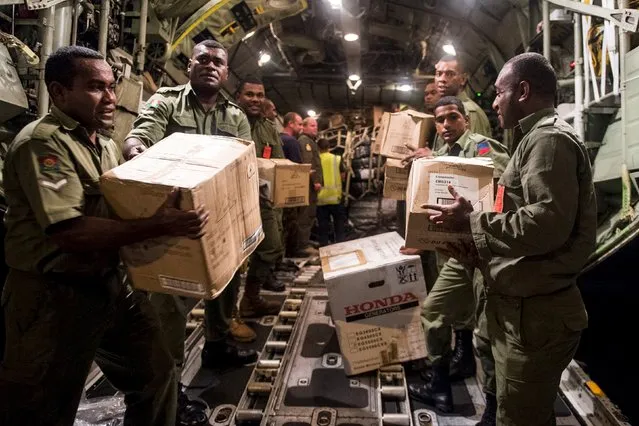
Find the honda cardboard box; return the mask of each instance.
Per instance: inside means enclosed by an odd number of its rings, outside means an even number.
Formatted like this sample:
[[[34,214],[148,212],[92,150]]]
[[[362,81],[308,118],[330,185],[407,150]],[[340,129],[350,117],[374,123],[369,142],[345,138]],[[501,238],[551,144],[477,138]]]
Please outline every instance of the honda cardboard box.
[[[426,357],[425,340],[420,318],[421,305],[426,296],[426,287],[419,256],[405,256],[398,252],[404,241],[398,233],[392,232],[320,248],[323,273],[328,292],[331,315],[335,325],[347,376],[374,370],[382,366]]]
[[[388,158],[385,164],[384,184],[383,191],[383,197],[398,200],[406,200],[406,193],[410,171],[410,165],[404,165],[401,160]]]
[[[434,126],[434,116],[412,110],[408,110],[395,113],[385,113],[382,120],[373,148],[375,152],[387,157],[399,159],[403,159],[415,149],[427,146],[427,140]]]
[[[412,163],[408,184],[406,206],[406,246],[412,248],[434,250],[440,247],[444,247],[446,243],[472,239],[471,233],[461,233],[432,223],[428,221],[429,210],[421,208],[422,204],[438,204],[443,205],[452,204],[454,200],[448,189],[448,185],[454,186],[458,193],[471,202],[475,211],[492,211],[494,199],[493,168],[492,160],[485,158],[464,158],[447,156],[443,157],[418,159]]]
[[[258,173],[254,143],[229,137],[194,135],[176,133],[159,142],[135,158],[105,173],[100,180],[102,192],[114,212],[122,219],[137,219],[150,217],[161,207],[173,187],[180,187],[180,210],[190,210],[202,205],[210,214],[203,238],[195,240],[187,238],[165,237],[150,239],[121,248],[121,253],[134,287],[144,290],[210,299],[215,298],[226,286],[240,266],[264,238],[259,210]]]
[[[269,159],[257,158],[260,181],[260,186],[264,191],[263,195],[273,203],[274,207],[290,207],[305,206],[309,205],[309,193],[311,164],[298,164],[287,159]]]

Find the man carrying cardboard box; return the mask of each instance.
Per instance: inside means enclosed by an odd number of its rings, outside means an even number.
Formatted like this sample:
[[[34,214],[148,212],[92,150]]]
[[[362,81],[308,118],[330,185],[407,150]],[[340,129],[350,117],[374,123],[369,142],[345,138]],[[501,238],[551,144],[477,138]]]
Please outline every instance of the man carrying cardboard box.
[[[297,138],[302,132],[303,126],[303,121],[300,115],[294,112],[289,112],[284,116],[283,123],[283,129],[280,135],[281,140],[285,157],[290,160],[299,164],[303,163],[300,144]],[[287,257],[296,257],[299,253],[298,247],[299,241],[299,224],[298,220],[299,213],[303,209],[300,207],[284,208],[283,219],[284,234],[283,239],[285,247],[285,253]]]
[[[424,385],[411,385],[409,389],[411,395],[444,411],[451,411],[453,407],[451,380],[459,380],[476,375],[476,367],[473,351],[473,330],[477,324],[477,347],[485,376],[484,387],[488,402],[484,420],[494,417],[495,405],[494,363],[490,351],[483,313],[485,297],[481,276],[468,271],[456,260],[438,256],[443,264],[436,282],[429,293],[423,306],[422,321],[426,335],[428,359],[433,367],[431,371],[423,375],[428,383]],[[509,158],[506,148],[498,142],[467,131],[469,118],[461,101],[457,97],[448,96],[440,99],[435,106],[435,119],[438,135],[445,141],[445,145],[435,152],[434,156],[487,157],[493,159],[494,169],[493,179],[498,179],[506,168]],[[420,149],[407,159],[430,156],[431,152],[427,149]],[[455,341],[454,352],[451,351],[451,327],[455,328]],[[404,252],[413,253],[412,249]]]
[[[275,267],[283,259],[284,249],[281,239],[282,231],[282,209],[274,207],[264,196],[260,195],[260,214],[262,221],[265,238],[250,257],[244,295],[240,303],[240,315],[249,317],[278,314],[280,307],[279,303],[267,301],[260,296],[260,289],[264,288],[273,291],[283,291],[285,288],[283,283],[277,281],[275,277]],[[284,155],[278,133],[272,123],[268,122],[261,114],[262,102],[265,96],[265,90],[262,82],[255,78],[250,78],[241,82],[236,93],[236,100],[247,116],[251,125],[252,138],[255,143],[257,157],[266,159],[277,158],[283,159]]]
[[[73,425],[86,378],[94,358],[108,380],[127,397],[124,423],[145,426],[174,426],[176,419],[177,384],[172,357],[166,344],[158,317],[145,295],[136,291],[130,293],[118,272],[118,248],[164,235],[200,238],[209,213],[175,209],[178,192],[173,192],[165,204],[150,218],[126,221],[112,218],[99,186],[100,174],[118,166],[118,149],[113,141],[97,134],[112,127],[115,108],[114,77],[110,66],[99,53],[83,47],[71,46],[61,48],[49,57],[45,67],[45,81],[54,106],[50,113],[25,127],[9,147],[4,170],[6,197],[9,209],[6,214],[6,261],[10,269],[3,295],[3,306],[6,316],[6,347],[0,370],[0,425]]]
[[[220,95],[221,84],[228,78],[227,51],[221,44],[212,40],[207,40],[195,45],[188,67],[190,82],[180,86],[160,88],[142,108],[132,130],[127,137],[122,150],[124,159],[128,160],[169,135],[177,132],[195,134],[231,136],[251,140],[250,123],[241,108]],[[233,317],[240,284],[240,274],[238,271],[224,291],[216,299],[205,302],[206,343],[202,352],[202,363],[204,367],[218,367],[235,366],[255,362],[258,354],[253,350],[240,349],[227,343],[226,338],[229,333],[237,341],[250,341],[255,339],[255,332],[239,319]],[[160,316],[168,343],[179,371],[184,363],[184,342],[188,312],[182,297],[154,292],[150,297]]]
[[[486,281],[487,291],[486,315],[496,373],[497,409],[496,423],[502,425],[555,424],[554,405],[562,373],[576,352],[582,331],[587,325],[587,313],[575,280],[596,246],[596,202],[588,151],[569,124],[559,118],[554,108],[557,78],[552,66],[543,56],[535,53],[525,53],[512,58],[503,67],[495,84],[497,96],[493,104],[503,128],[518,127],[523,137],[499,182],[493,212],[478,212],[450,186],[454,202],[448,206],[428,205],[423,207],[437,211],[428,218],[433,223],[471,234],[473,240],[447,245],[447,253],[464,264],[480,269]]]

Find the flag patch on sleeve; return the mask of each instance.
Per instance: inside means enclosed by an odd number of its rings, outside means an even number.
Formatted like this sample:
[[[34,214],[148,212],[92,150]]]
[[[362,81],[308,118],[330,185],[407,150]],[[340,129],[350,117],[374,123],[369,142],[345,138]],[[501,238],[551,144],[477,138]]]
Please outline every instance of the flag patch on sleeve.
[[[490,153],[491,149],[489,143],[485,141],[483,141],[477,144],[478,155],[482,156],[487,154]]]

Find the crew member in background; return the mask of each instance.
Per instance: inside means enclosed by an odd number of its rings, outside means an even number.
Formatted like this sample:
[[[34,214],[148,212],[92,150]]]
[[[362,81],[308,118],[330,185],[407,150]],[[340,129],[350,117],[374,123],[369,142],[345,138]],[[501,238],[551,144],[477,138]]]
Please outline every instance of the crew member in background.
[[[240,304],[240,315],[244,317],[251,317],[277,314],[280,309],[280,303],[268,301],[259,295],[262,288],[272,291],[282,291],[286,288],[283,283],[277,281],[275,277],[275,267],[283,259],[284,251],[281,239],[282,231],[282,209],[274,208],[267,198],[260,194],[260,214],[265,237],[249,258],[249,266],[247,274],[244,294]],[[248,117],[251,127],[252,138],[255,143],[257,157],[267,159],[284,157],[280,139],[272,123],[262,116],[262,105],[265,95],[263,83],[258,78],[246,78],[238,87],[236,94],[236,100]],[[260,191],[267,188],[261,186]]]
[[[346,171],[341,156],[335,155],[329,152],[330,148],[330,142],[326,139],[322,138],[317,141],[319,149],[323,180],[323,185],[318,194],[317,203],[317,211],[319,242],[321,247],[328,245],[329,239],[331,218],[333,222],[334,238],[333,243],[337,243],[345,241],[345,226],[346,216],[342,200],[343,191],[342,184],[346,175]]]
[[[129,291],[118,271],[120,247],[163,235],[199,238],[208,219],[208,213],[175,209],[178,193],[173,191],[165,204],[150,218],[123,222],[112,217],[98,185],[100,175],[118,165],[119,156],[117,144],[97,133],[112,127],[115,108],[115,82],[111,67],[98,52],[79,46],[59,48],[48,59],[45,66],[45,82],[53,103],[51,112],[23,128],[9,147],[3,172],[8,208],[6,215],[6,262],[10,268],[1,302],[6,316],[6,347],[0,368],[0,424],[9,426],[73,425],[86,379],[94,359],[110,383],[125,395],[126,409],[123,423],[132,425],[172,426],[176,424],[177,380],[172,359],[165,341],[157,314],[144,294]]]
[[[487,403],[480,426],[488,426],[494,423],[496,408],[494,370],[494,363],[487,334],[484,311],[485,303],[485,292],[481,273],[468,270],[455,259],[443,259],[444,263],[435,284],[428,294],[423,306],[422,318],[426,339],[428,358],[433,369],[427,374],[422,374],[428,383],[419,385],[409,385],[409,391],[412,396],[445,412],[453,411],[451,380],[463,380],[476,374],[476,365],[473,353],[473,329],[476,330],[476,347],[485,377],[484,388]],[[471,132],[468,128],[468,116],[461,101],[455,97],[442,97],[435,106],[435,121],[438,134],[446,143],[433,156],[486,157],[493,159],[495,181],[499,179],[508,164],[509,156],[505,147],[496,141]],[[423,148],[407,159],[430,156],[431,152],[428,148]],[[451,326],[456,326],[454,355],[451,347]],[[415,250],[405,249],[404,253],[415,253]]]
[[[262,105],[262,116],[267,119],[274,123],[276,123],[275,122],[277,118],[277,112],[275,104],[269,99],[268,98],[264,98]]]
[[[467,265],[481,269],[488,288],[486,310],[488,328],[495,365],[498,409],[497,425],[555,425],[554,406],[562,373],[571,361],[577,349],[582,331],[587,325],[587,314],[575,279],[596,247],[596,202],[588,151],[572,127],[559,117],[554,107],[558,79],[550,63],[540,54],[524,53],[505,63],[496,81],[496,98],[493,105],[503,128],[518,127],[523,136],[499,182],[494,212],[474,212],[471,204],[449,187],[454,203],[448,206],[424,206],[435,211],[428,220],[457,231],[471,233],[473,239],[468,243],[448,244],[447,253]]]
[[[424,95],[424,112],[429,114],[433,114],[435,105],[441,96],[437,88],[437,85],[435,81],[431,81],[425,86]]]
[[[280,136],[285,157],[291,161],[299,164],[303,163],[299,140],[296,138],[302,133],[303,123],[301,116],[293,112],[288,112],[283,119],[283,129]],[[305,257],[306,253],[299,253],[298,245],[299,241],[299,226],[298,219],[299,213],[302,209],[299,207],[283,208],[283,221],[284,235],[283,240],[285,248],[286,257]]]
[[[128,160],[164,138],[176,132],[195,134],[228,136],[251,140],[251,130],[248,119],[240,107],[225,99],[220,92],[221,85],[228,79],[227,50],[219,43],[212,40],[205,40],[194,47],[188,68],[190,82],[184,85],[160,88],[142,108],[123,146],[123,158]],[[215,300],[205,300],[206,341],[202,354],[202,366],[206,368],[224,368],[252,363],[258,359],[255,350],[241,349],[226,342],[229,332],[236,341],[247,342],[255,339],[255,333],[250,327],[234,316],[240,283],[240,275],[238,271],[226,288]],[[184,344],[188,311],[183,297],[152,292],[150,299],[158,311],[168,343],[174,358],[179,373],[184,363]],[[182,392],[180,400],[188,401]]]
[[[470,120],[470,132],[482,135],[486,137],[492,137],[492,132],[489,120],[486,114],[481,107],[471,100],[466,92],[468,77],[466,70],[458,57],[448,55],[441,58],[439,62],[435,65],[435,80],[440,96],[453,96],[459,98],[463,103]],[[436,150],[440,148],[444,144],[442,138],[437,138],[434,148]]]
[[[310,244],[310,239],[312,227],[316,217],[316,210],[317,194],[321,188],[323,181],[321,165],[319,154],[319,149],[315,140],[318,133],[318,127],[316,118],[308,117],[303,120],[303,126],[302,133],[298,139],[302,156],[303,163],[307,164],[311,164],[310,188],[310,192],[309,196],[310,202],[309,206],[301,207],[298,213],[299,234],[298,245],[298,250],[308,255],[313,255],[318,253]]]

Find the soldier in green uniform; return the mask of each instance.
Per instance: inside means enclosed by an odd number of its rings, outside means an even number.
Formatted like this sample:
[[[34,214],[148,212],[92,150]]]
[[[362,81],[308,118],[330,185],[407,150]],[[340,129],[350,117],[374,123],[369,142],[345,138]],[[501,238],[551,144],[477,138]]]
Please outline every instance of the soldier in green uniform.
[[[10,268],[1,300],[6,318],[6,349],[0,369],[0,424],[16,426],[73,425],[84,384],[94,358],[109,381],[126,395],[125,424],[175,426],[177,384],[172,361],[156,312],[142,293],[130,291],[118,274],[118,249],[125,245],[164,235],[199,237],[209,215],[201,211],[180,211],[174,207],[178,193],[174,191],[164,206],[148,219],[122,221],[112,217],[99,188],[100,175],[119,164],[115,142],[97,133],[112,126],[115,107],[115,81],[111,68],[99,53],[83,47],[62,47],[48,58],[45,68],[45,81],[54,106],[50,113],[25,127],[10,145],[4,169],[6,196],[9,208],[6,217],[6,261]]]
[[[596,233],[596,207],[591,168],[586,148],[570,126],[559,118],[554,108],[557,81],[555,72],[544,57],[535,53],[525,53],[507,61],[496,81],[496,98],[493,104],[503,128],[519,128],[523,136],[499,182],[494,212],[474,212],[470,203],[449,188],[456,202],[448,206],[424,206],[438,211],[430,216],[431,221],[457,230],[472,233],[472,243],[448,245],[446,252],[464,264],[479,268],[484,276],[487,289],[486,317],[495,365],[498,409],[497,425],[555,425],[554,405],[562,373],[576,352],[582,331],[587,325],[587,314],[575,279],[595,247]]]
[[[251,140],[251,132],[248,120],[241,108],[224,98],[220,93],[220,87],[228,76],[227,53],[224,47],[216,41],[207,40],[195,45],[188,68],[190,82],[180,86],[160,88],[143,107],[124,143],[123,154],[126,161],[171,134],[177,132],[196,134],[229,136]],[[236,341],[252,341],[257,336],[249,326],[233,316],[236,306],[240,282],[239,271],[218,298],[205,302],[206,343],[202,352],[202,365],[206,368],[221,368],[254,362],[258,357],[254,350],[242,349],[227,343],[226,337],[230,333]],[[150,297],[160,316],[168,343],[179,371],[184,361],[184,342],[188,312],[183,297],[154,293]]]
[[[476,327],[477,347],[484,372],[484,390],[487,396],[487,405],[480,425],[494,424],[496,405],[495,397],[494,366],[487,335],[484,311],[485,299],[483,282],[480,274],[474,274],[454,259],[442,259],[443,264],[436,282],[429,293],[423,306],[422,321],[425,331],[428,357],[433,369],[425,376],[427,385],[409,385],[411,395],[444,411],[451,411],[453,407],[451,379],[461,379],[473,376],[476,370],[472,342],[472,330]],[[487,157],[493,160],[495,179],[499,179],[510,159],[506,148],[497,141],[472,133],[468,129],[468,116],[461,101],[455,97],[443,97],[435,105],[435,119],[437,132],[447,144],[432,154],[436,156]],[[455,355],[451,349],[451,327],[460,323],[464,326],[464,330],[457,333],[463,335],[455,343]],[[414,156],[426,156],[430,153],[428,149],[423,149]]]
[[[303,120],[303,128],[302,133],[298,139],[304,164],[311,164],[310,187],[310,201],[309,206],[301,207],[298,213],[298,223],[299,227],[298,240],[298,250],[304,252],[308,255],[318,253],[310,245],[310,239],[312,227],[316,217],[317,201],[317,195],[323,184],[323,178],[321,165],[319,148],[316,141],[318,130],[316,118],[308,117]]]
[[[273,291],[281,291],[285,289],[284,284],[275,280],[275,267],[282,259],[284,255],[284,248],[281,240],[282,230],[282,209],[274,208],[268,199],[260,194],[260,213],[264,234],[264,239],[250,257],[244,294],[240,304],[240,316],[249,317],[278,314],[281,303],[267,301],[260,296],[260,287]],[[241,82],[236,93],[236,100],[248,117],[251,127],[252,138],[255,143],[257,158],[285,158],[279,136],[272,122],[262,115],[262,103],[265,98],[265,90],[262,82],[254,77]]]
[[[459,58],[455,56],[451,56],[445,55],[439,61],[435,66],[435,81],[439,92],[441,96],[455,96],[461,100],[469,117],[469,128],[472,133],[479,134],[488,137],[492,137],[492,132],[489,120],[486,114],[481,107],[468,97],[466,90],[468,76]],[[439,149],[444,144],[442,139],[439,137],[437,143],[434,148]]]

